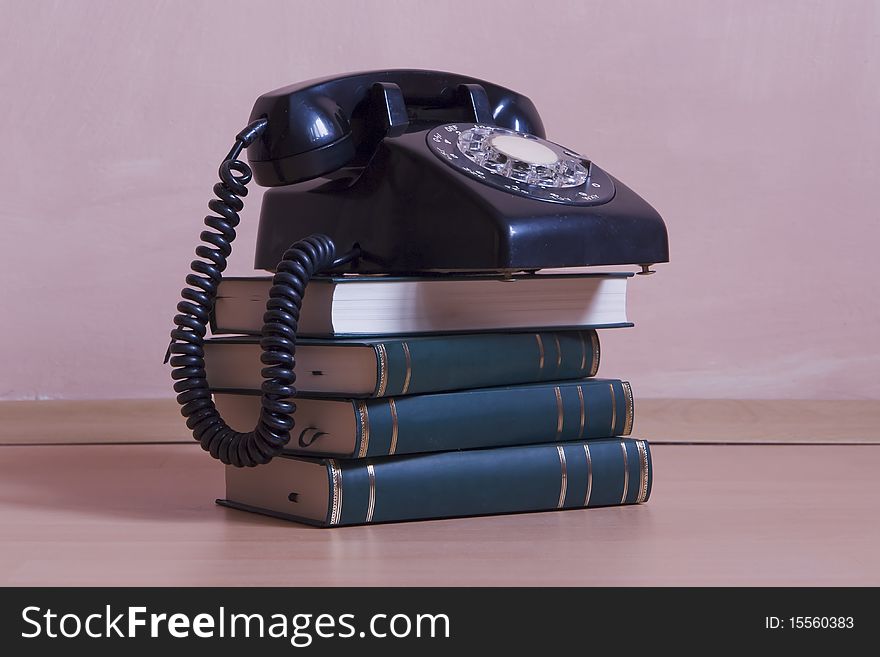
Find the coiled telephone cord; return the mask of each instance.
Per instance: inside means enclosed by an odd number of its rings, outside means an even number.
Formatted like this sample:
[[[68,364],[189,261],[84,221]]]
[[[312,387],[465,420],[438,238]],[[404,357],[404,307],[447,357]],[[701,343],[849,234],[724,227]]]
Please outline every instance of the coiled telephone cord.
[[[195,252],[199,259],[193,260],[177,309],[166,361],[170,360],[177,401],[195,440],[217,460],[239,467],[248,467],[266,463],[279,454],[288,442],[294,426],[295,366],[296,333],[305,287],[314,275],[341,265],[357,257],[357,248],[337,260],[334,242],[325,235],[316,234],[298,241],[286,250],[274,273],[264,316],[260,342],[263,382],[261,388],[261,412],[255,428],[249,432],[239,432],[228,426],[216,408],[206,378],[204,356],[204,340],[219,286],[231,252],[248,184],[252,178],[252,168],[238,158],[242,151],[262,134],[268,124],[265,118],[253,122],[237,135],[235,144],[219,167],[220,181],[212,188],[216,197],[207,204],[214,215],[205,216],[204,223],[210,229],[200,232],[201,242]]]

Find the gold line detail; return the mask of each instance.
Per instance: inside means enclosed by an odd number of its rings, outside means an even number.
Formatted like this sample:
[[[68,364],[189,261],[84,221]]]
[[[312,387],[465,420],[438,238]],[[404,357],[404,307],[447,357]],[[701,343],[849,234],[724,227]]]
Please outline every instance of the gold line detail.
[[[545,357],[544,346],[543,341],[539,333],[534,335],[536,339],[539,351],[539,371],[542,371],[544,367]]]
[[[584,507],[590,506],[589,505],[592,487],[592,463],[590,450],[588,444],[584,444],[583,447],[585,455],[587,467],[587,483],[584,503]]]
[[[597,331],[593,330],[591,333],[591,342],[593,358],[589,376],[595,376],[598,372],[600,360],[600,344]]]
[[[625,504],[628,493],[629,478],[628,467],[628,462],[626,446],[625,442],[621,440],[620,444],[623,455],[624,474],[623,493],[621,499],[621,504]]]
[[[636,503],[642,503],[647,500],[648,490],[648,459],[646,443],[639,439],[636,443],[639,456],[640,468],[639,491]]]
[[[622,385],[625,398],[625,417],[622,435],[630,435],[633,427],[634,413],[634,400],[630,383],[623,380]]]
[[[377,394],[378,397],[383,397],[386,392],[388,380],[388,363],[386,347],[383,343],[374,344],[374,348],[377,354],[379,362],[379,384]]]
[[[358,452],[358,458],[364,458],[367,454],[369,443],[369,435],[370,431],[369,422],[369,417],[366,402],[362,401],[357,401],[356,404],[359,421],[361,437],[361,441],[360,448]]]
[[[561,477],[560,493],[557,508],[559,509],[563,508],[567,490],[567,465],[563,445],[557,445],[557,449],[560,461]]]
[[[556,350],[557,354],[556,363],[556,374],[558,374],[559,369],[561,366],[562,358],[562,354],[561,347],[558,335],[554,333],[553,336]]]
[[[615,435],[616,425],[616,404],[615,393],[613,383],[609,384],[611,400],[611,418],[610,435]]]
[[[577,390],[579,402],[580,415],[579,422],[579,432],[577,438],[582,439],[585,427],[586,409],[583,390],[581,386],[577,386]]]
[[[579,369],[582,371],[586,369],[586,356],[587,352],[586,347],[585,335],[582,330],[579,334],[579,338],[581,349],[581,356],[582,356]]]
[[[376,490],[375,473],[373,464],[367,464],[367,472],[369,483],[369,491],[368,506],[365,519],[365,523],[369,523],[372,522],[375,507],[376,495]]]
[[[330,470],[330,474],[332,485],[332,499],[329,525],[333,526],[339,524],[342,508],[342,471],[339,467],[335,459],[329,459],[327,463]]]
[[[405,357],[406,370],[405,377],[401,393],[403,395],[407,394],[410,385],[412,372],[412,366],[410,349],[407,343],[403,341],[402,346]]]
[[[562,433],[564,421],[564,407],[560,387],[556,386],[554,389],[555,391],[557,407],[557,415],[556,438],[558,440]]]
[[[396,451],[398,439],[398,416],[396,408],[396,404],[394,398],[388,398],[392,421],[391,440],[388,454],[393,455]]]

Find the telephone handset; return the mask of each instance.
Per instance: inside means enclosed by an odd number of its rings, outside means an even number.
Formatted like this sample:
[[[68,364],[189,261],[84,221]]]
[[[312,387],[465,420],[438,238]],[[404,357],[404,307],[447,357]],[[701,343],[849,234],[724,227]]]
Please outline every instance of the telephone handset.
[[[206,226],[177,308],[168,352],[180,408],[196,440],[213,456],[228,464],[246,467],[268,462],[285,447],[293,429],[296,331],[305,285],[318,273],[402,274],[533,271],[551,267],[632,264],[644,267],[669,260],[666,226],[656,211],[632,191],[576,151],[546,140],[542,122],[530,99],[498,85],[458,74],[418,70],[389,70],[319,79],[279,89],[257,98],[249,123],[221,164]],[[260,185],[273,187],[264,194],[254,265],[274,272],[261,338],[263,370],[262,413],[253,432],[238,432],[227,426],[215,408],[205,376],[202,344],[251,177]],[[250,165],[238,159],[246,147]]]

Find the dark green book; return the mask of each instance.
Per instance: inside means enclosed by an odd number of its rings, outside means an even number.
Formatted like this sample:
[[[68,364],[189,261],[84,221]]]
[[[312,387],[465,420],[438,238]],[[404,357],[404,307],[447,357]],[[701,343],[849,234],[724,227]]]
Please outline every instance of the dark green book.
[[[369,459],[347,460],[281,457],[256,468],[226,467],[226,498],[218,503],[240,509],[327,527],[410,520],[565,509],[642,503],[648,500],[652,484],[652,462],[648,444],[645,440],[607,439]]]
[[[630,434],[633,422],[633,399],[630,383],[615,379],[586,379],[577,381],[489,388],[379,399],[296,398],[296,427],[288,447],[292,453],[353,458],[568,441]],[[252,429],[259,415],[259,395],[214,392],[215,404],[231,427],[242,431]]]
[[[571,331],[545,331],[522,333],[489,333],[358,340],[298,340],[296,355],[296,387],[302,393],[353,397],[385,397],[464,389],[582,378],[596,375],[601,351],[596,330]],[[262,383],[259,337],[227,337],[208,340],[204,347],[208,383],[214,389],[259,390]]]

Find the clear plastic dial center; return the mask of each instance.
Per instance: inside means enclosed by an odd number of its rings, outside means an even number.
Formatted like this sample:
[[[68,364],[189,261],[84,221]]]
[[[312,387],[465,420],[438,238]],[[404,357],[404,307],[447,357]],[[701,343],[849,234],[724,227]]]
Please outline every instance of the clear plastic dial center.
[[[589,177],[589,162],[575,153],[558,145],[533,136],[494,126],[478,125],[460,132],[457,145],[462,154],[483,169],[517,183],[547,188],[570,188],[584,185]]]
[[[552,149],[536,140],[513,135],[492,135],[488,140],[491,146],[499,152],[511,158],[533,165],[551,165],[556,163],[559,159]]]

